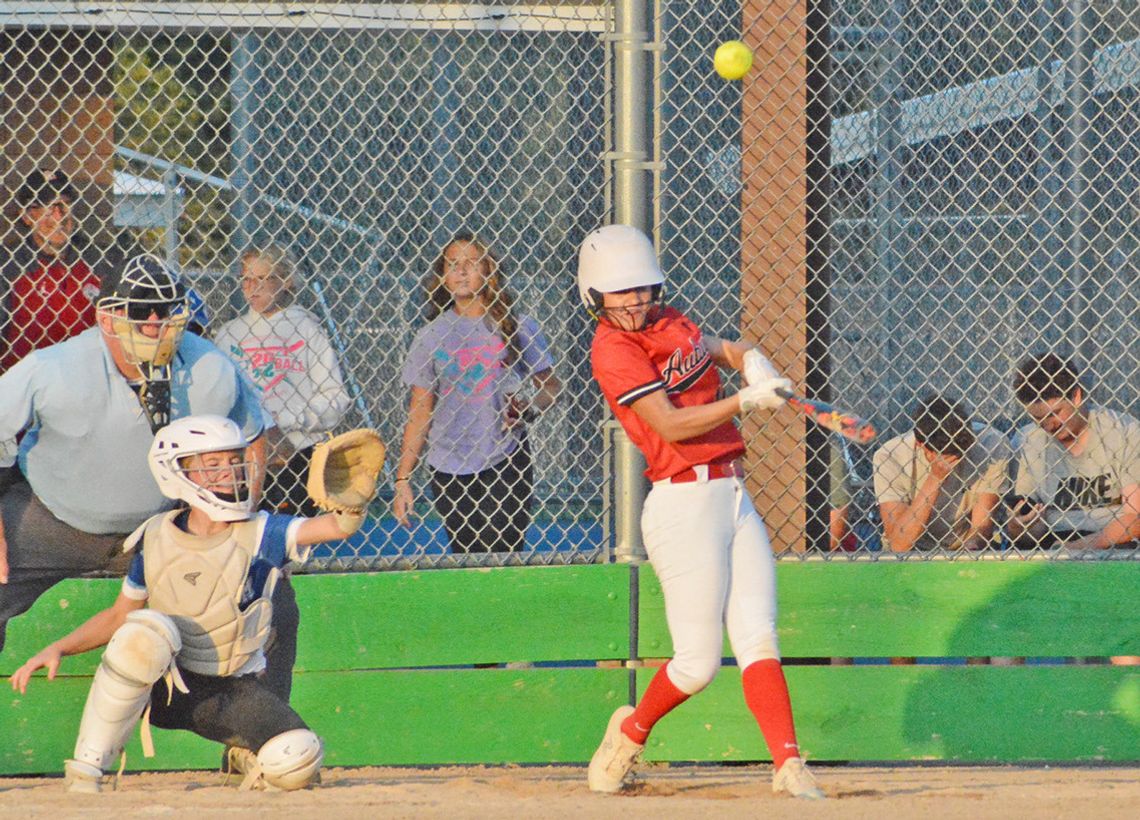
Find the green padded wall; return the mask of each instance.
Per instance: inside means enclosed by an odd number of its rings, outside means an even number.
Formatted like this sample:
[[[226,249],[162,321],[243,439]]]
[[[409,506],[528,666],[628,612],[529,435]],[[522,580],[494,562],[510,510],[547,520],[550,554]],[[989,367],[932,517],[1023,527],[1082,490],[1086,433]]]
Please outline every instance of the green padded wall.
[[[1087,562],[979,560],[975,561],[781,562],[778,567],[779,631],[783,657],[1000,656],[1031,655],[1053,657],[1140,654],[1140,563],[1127,561]],[[640,592],[639,649],[641,657],[666,657],[671,653],[660,587],[650,567],[639,567]]]
[[[1136,562],[836,562],[780,562],[780,631],[801,742],[813,760],[1140,760],[1140,668],[1096,666],[800,666],[795,658],[918,656],[936,658],[975,655],[1096,656],[1140,653]],[[670,650],[659,589],[649,566],[608,565],[301,576],[294,579],[303,616],[293,705],[327,741],[329,765],[586,762],[612,710],[629,699],[630,671],[614,661],[630,658],[631,636],[642,658],[666,658]],[[70,750],[98,652],[65,660],[59,681],[34,680],[25,697],[8,691],[0,701],[0,773],[57,772]],[[754,721],[743,706],[737,670],[729,665],[709,688],[662,721],[645,753],[650,760],[759,760],[768,757]],[[28,656],[116,598],[118,580],[75,580],[60,584],[11,625],[0,673],[6,676]],[[128,768],[212,768],[218,760],[218,747],[183,733],[154,730],[158,757],[145,762],[134,739],[128,750]],[[636,684],[643,689],[654,669],[636,668]],[[631,582],[638,593],[637,613],[631,613]],[[532,662],[530,668],[502,668],[511,661]]]

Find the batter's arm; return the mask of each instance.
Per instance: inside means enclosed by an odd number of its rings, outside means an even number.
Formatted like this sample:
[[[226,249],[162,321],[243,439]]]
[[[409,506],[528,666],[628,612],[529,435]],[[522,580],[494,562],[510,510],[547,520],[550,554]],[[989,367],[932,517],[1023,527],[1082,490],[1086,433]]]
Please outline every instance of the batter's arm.
[[[705,336],[704,340],[709,353],[719,367],[743,371],[743,358],[745,353],[754,346],[740,342],[728,340],[712,336]]]
[[[741,412],[740,397],[735,395],[703,405],[678,408],[669,400],[665,391],[659,389],[633,402],[629,407],[660,436],[668,442],[682,441],[696,437],[714,429]]]

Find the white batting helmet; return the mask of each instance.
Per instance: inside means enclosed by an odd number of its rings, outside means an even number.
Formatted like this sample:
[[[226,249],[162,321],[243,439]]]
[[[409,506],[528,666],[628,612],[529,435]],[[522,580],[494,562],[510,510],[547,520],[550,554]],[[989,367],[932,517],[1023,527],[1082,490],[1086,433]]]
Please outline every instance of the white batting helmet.
[[[660,288],[665,282],[652,242],[642,231],[629,225],[615,224],[593,230],[583,241],[579,251],[578,274],[578,289],[581,300],[593,316],[601,310],[603,294],[644,287]]]
[[[243,460],[240,464],[227,465],[233,489],[232,497],[223,497],[189,479],[181,462],[185,456],[223,451],[240,450],[244,452],[249,443],[238,425],[228,418],[212,415],[198,415],[175,420],[158,431],[148,454],[148,464],[161,492],[168,498],[184,501],[206,513],[211,520],[223,522],[244,520],[250,517],[253,507],[249,489],[253,465]]]

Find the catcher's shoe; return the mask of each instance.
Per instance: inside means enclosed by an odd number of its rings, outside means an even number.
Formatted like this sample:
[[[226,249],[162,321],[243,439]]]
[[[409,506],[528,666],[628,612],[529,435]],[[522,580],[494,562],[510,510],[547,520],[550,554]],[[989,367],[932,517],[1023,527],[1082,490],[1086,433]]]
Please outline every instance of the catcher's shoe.
[[[69,792],[78,793],[98,793],[103,791],[104,774],[100,769],[90,764],[76,760],[65,761],[64,780],[66,788]]]
[[[626,705],[618,708],[610,718],[603,740],[591,759],[588,770],[588,784],[591,791],[606,793],[614,793],[621,790],[626,775],[630,772],[637,757],[643,749],[645,745],[635,743],[621,731],[622,722],[634,712],[634,707]]]
[[[232,746],[224,748],[222,759],[221,770],[223,774],[246,774],[253,770],[256,765],[256,755],[251,751],[241,747]]]
[[[787,760],[773,776],[773,793],[785,792],[793,797],[805,799],[818,800],[826,799],[826,796],[819,787],[814,777],[800,757],[794,757]]]
[[[261,768],[256,754],[250,750],[239,747],[225,747],[222,758],[221,771],[226,776],[224,784],[229,782],[230,775],[235,774],[246,775],[240,784],[241,790],[251,790],[280,791],[269,783],[261,776]],[[319,786],[321,782],[320,772],[316,772],[311,782],[311,786]]]

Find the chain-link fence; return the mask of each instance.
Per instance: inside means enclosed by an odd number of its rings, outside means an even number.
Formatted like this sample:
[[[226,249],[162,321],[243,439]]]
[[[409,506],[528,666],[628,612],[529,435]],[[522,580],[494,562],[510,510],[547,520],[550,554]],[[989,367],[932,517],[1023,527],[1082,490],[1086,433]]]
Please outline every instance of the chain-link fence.
[[[308,446],[325,432],[368,424],[380,430],[391,451],[374,514],[350,544],[318,552],[315,565],[337,569],[606,560],[613,544],[615,477],[603,403],[589,373],[590,320],[578,306],[574,282],[576,246],[589,230],[614,218],[615,54],[631,40],[616,35],[621,3],[126,3],[1,3],[4,62],[6,348],[37,323],[47,343],[93,321],[76,299],[19,301],[49,270],[27,249],[68,219],[92,240],[75,254],[93,268],[109,248],[144,247],[165,257],[203,299],[202,324],[263,388],[286,439],[274,451],[277,472],[295,485]],[[1035,554],[1044,548],[1010,536],[1013,495],[1052,506],[1039,545],[1106,528],[1130,540],[1128,490],[1138,483],[1137,406],[1137,128],[1140,51],[1134,3],[749,3],[645,2],[650,31],[639,32],[651,129],[652,225],[669,279],[669,297],[712,333],[753,339],[808,392],[874,420],[882,450],[834,442],[787,410],[769,424],[748,423],[750,485],[781,549],[828,553],[828,528],[844,553],[977,548],[972,554]],[[1077,363],[1080,390],[1029,402],[1045,429],[1090,418],[1097,458],[1081,458],[1026,432],[1032,420],[1012,390],[1023,357],[1047,350]],[[510,310],[489,309],[447,347],[464,307],[487,308],[486,290],[468,300],[447,273],[487,267],[497,259],[497,289],[515,294]],[[741,83],[724,82],[710,70],[714,45],[739,36],[756,50],[754,69]],[[23,191],[35,168],[65,173],[73,190],[63,203]],[[963,408],[929,405],[915,446],[917,400],[936,391]],[[960,465],[945,462],[946,437],[964,452]],[[444,299],[438,317],[428,317],[432,292]],[[1116,511],[1076,523],[1088,507]]]

